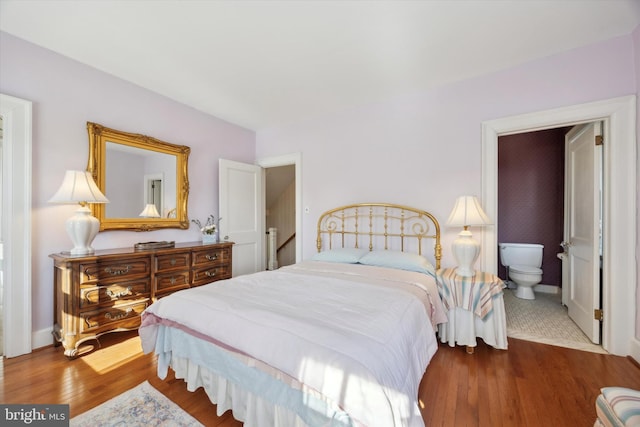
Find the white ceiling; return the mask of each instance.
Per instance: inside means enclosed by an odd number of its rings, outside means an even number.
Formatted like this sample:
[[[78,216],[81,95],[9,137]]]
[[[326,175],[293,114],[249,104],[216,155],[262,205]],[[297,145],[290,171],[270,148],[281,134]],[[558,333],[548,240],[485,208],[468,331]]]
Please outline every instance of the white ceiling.
[[[632,32],[640,21],[640,0],[499,0],[352,1],[134,0],[69,1],[65,0],[0,0],[0,30],[14,35],[238,125],[257,130],[426,89],[516,65],[531,60]]]

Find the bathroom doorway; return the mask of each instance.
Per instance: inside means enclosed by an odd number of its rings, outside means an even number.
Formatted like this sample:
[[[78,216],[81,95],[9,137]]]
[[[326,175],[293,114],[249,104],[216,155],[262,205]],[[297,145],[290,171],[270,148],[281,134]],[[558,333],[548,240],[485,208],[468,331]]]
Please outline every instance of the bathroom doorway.
[[[567,175],[567,160],[573,160],[574,156],[565,157],[565,138],[576,128],[582,128],[587,125],[567,126],[500,136],[498,140],[498,242],[542,244],[544,246],[542,267],[543,275],[541,283],[535,286],[536,300],[527,302],[527,312],[531,322],[539,323],[542,313],[552,313],[557,321],[548,323],[559,327],[531,328],[532,334],[553,342],[566,338],[573,341],[600,343],[599,324],[595,331],[584,328],[584,324],[570,320],[570,314],[576,315],[574,303],[571,313],[563,303],[562,290],[568,287],[570,283],[563,283],[563,270],[569,267],[562,244],[565,240],[565,227],[568,202],[578,186],[571,185],[570,175]],[[586,183],[584,177],[597,176],[596,183],[599,190],[602,179],[602,164],[592,164],[581,168],[579,179]],[[592,228],[600,226],[600,211],[602,191],[598,200],[589,199],[591,207],[581,206],[582,211],[598,211],[598,217],[590,219]],[[528,328],[522,323],[528,319],[521,313],[518,322],[518,335]],[[505,304],[517,305],[521,311],[523,302],[511,298],[505,298]],[[498,276],[507,279],[506,269],[498,262]],[[595,278],[599,297],[601,285],[599,281],[600,274],[596,273]],[[592,140],[593,151],[599,149]],[[569,328],[574,332],[565,337]],[[593,249],[597,250],[601,245],[595,244]],[[595,232],[597,239],[601,233]],[[553,309],[554,304],[558,305],[557,309]]]
[[[635,239],[628,237],[637,235],[636,206],[637,195],[635,178],[637,169],[635,132],[637,119],[635,111],[636,97],[632,95],[485,121],[482,125],[482,198],[487,216],[499,220],[497,185],[497,154],[498,136],[579,124],[599,120],[604,122],[605,142],[603,146],[605,195],[603,207],[602,307],[602,347],[611,354],[623,356],[640,354],[634,338],[635,328],[629,328],[629,323],[633,324],[637,305],[634,296],[637,288],[636,253]],[[497,272],[498,253],[497,227],[483,229],[481,237],[483,247],[481,267],[484,271]]]
[[[537,285],[535,292],[559,293],[561,285],[561,262],[556,255],[561,250],[560,245],[563,239],[564,228],[564,174],[565,170],[564,137],[569,127],[560,127],[551,129],[500,136],[498,140],[498,242],[543,244],[544,248],[542,265],[543,275],[541,283],[545,286]],[[498,276],[506,280],[506,270],[498,261]]]

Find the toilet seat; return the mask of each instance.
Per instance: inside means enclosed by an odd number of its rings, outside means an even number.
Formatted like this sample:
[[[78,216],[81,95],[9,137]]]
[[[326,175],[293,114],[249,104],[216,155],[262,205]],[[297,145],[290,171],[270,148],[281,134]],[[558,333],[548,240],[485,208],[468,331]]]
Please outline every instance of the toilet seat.
[[[542,269],[534,267],[521,265],[511,265],[513,266],[509,266],[509,272],[524,274],[541,274],[543,273]]]

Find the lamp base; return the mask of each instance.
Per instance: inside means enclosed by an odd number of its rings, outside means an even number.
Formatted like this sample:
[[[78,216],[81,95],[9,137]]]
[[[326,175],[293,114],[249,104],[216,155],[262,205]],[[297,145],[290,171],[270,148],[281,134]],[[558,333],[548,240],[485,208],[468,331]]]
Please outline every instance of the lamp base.
[[[452,251],[457,263],[456,274],[465,277],[471,277],[475,275],[475,271],[473,266],[480,252],[480,244],[472,237],[472,233],[467,230],[463,230],[458,234],[458,238],[455,239],[452,245]]]
[[[96,251],[91,246],[91,244],[98,232],[100,224],[98,219],[91,215],[91,210],[86,206],[82,206],[77,209],[75,214],[65,222],[67,232],[75,246],[70,251],[70,255],[85,255],[92,254]]]
[[[455,271],[456,275],[463,277],[471,277],[475,276],[475,270],[471,268],[465,267],[466,268],[457,267]]]

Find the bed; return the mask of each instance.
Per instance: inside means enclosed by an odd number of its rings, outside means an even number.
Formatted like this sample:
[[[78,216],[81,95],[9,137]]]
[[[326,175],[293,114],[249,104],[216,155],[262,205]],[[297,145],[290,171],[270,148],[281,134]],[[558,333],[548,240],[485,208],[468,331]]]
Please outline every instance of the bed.
[[[417,399],[420,381],[438,346],[435,331],[447,318],[440,299],[434,275],[440,264],[441,253],[439,224],[434,216],[425,211],[405,206],[381,203],[369,203],[344,206],[324,212],[318,220],[316,245],[318,252],[312,259],[275,270],[241,276],[174,293],[152,304],[143,314],[139,332],[145,353],[156,352],[158,359],[158,376],[165,378],[171,366],[177,377],[185,380],[190,391],[203,387],[220,415],[229,409],[248,426],[424,426]]]

